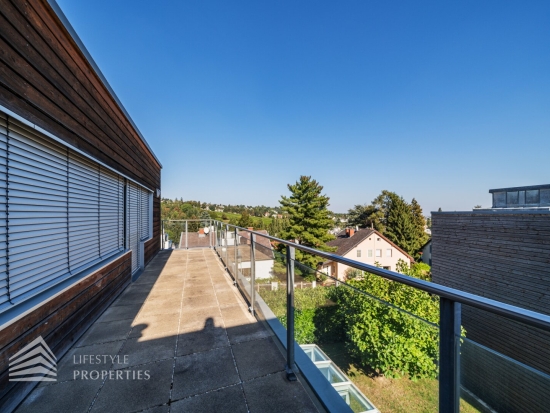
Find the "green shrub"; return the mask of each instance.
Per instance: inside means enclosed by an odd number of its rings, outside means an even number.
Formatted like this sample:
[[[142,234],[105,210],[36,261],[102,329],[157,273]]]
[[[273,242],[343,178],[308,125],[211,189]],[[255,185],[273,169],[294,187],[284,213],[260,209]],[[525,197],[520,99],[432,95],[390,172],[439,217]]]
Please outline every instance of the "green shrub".
[[[336,317],[340,317],[335,304],[331,299],[335,287],[316,287],[318,288],[299,289],[295,290],[295,339],[300,344],[307,344],[323,342],[331,342],[344,337],[342,327],[342,323],[336,322]],[[273,291],[267,290],[262,290],[260,294],[266,303],[285,327],[285,329],[287,324],[286,311],[286,289],[281,288]]]
[[[351,356],[362,366],[390,377],[398,377],[406,375],[412,378],[437,377],[438,333],[437,328],[405,312],[367,296],[360,294],[345,286],[340,286],[338,297],[339,310],[346,334],[347,348]],[[437,297],[405,285],[366,273],[362,281],[349,281],[351,285],[433,323],[437,323],[439,319],[439,301]]]

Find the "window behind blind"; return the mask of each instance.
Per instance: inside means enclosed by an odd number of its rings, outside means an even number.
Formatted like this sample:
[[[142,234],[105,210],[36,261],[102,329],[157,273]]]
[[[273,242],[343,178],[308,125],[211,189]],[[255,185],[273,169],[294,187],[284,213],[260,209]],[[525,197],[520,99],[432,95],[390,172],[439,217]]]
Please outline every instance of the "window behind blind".
[[[0,112],[0,312],[31,297],[125,249],[124,242],[124,200],[125,178],[17,121]],[[139,205],[141,192],[150,193],[135,184]],[[140,221],[145,218],[139,214],[134,225],[141,227]]]

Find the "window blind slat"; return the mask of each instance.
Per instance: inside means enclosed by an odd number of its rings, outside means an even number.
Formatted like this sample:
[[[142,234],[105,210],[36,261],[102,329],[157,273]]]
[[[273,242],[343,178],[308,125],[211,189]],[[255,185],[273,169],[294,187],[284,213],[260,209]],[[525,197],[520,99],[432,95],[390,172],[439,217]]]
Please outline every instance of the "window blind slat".
[[[112,255],[124,250],[124,178],[19,122],[0,113],[0,312],[41,292]]]

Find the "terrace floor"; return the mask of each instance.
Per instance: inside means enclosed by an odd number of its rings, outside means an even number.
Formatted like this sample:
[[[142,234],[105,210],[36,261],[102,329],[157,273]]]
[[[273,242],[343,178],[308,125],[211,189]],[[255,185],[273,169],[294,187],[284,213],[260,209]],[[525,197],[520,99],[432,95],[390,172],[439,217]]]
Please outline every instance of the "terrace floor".
[[[58,363],[57,382],[41,382],[19,407],[17,412],[105,412],[243,412],[319,412],[301,381],[287,382],[284,370],[285,361],[270,331],[264,328],[248,311],[244,301],[223,268],[215,252],[209,249],[163,251],[149,264],[138,280],[126,289]]]

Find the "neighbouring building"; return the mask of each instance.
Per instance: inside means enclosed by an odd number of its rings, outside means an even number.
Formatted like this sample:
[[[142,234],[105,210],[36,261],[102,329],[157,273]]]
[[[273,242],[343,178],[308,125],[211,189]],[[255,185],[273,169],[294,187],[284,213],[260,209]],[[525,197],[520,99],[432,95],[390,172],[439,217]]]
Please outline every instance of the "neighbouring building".
[[[422,262],[431,266],[432,264],[432,243],[430,238],[421,248],[420,251],[422,253],[421,260]]]
[[[160,201],[161,165],[60,10],[55,1],[28,0],[3,3],[0,12],[0,171],[1,179],[0,204],[0,411],[11,411],[37,383],[21,381],[9,381],[8,358],[41,336],[57,358],[61,357],[96,319],[131,282],[160,249]]]
[[[326,245],[337,248],[335,254],[367,264],[374,265],[378,264],[382,268],[395,271],[398,260],[403,260],[409,265],[415,261],[412,257],[376,230],[368,228],[356,230],[349,228],[340,232],[334,240],[328,242]],[[350,267],[339,263],[329,261],[323,263],[321,267],[321,271],[332,277],[344,280],[346,270]]]
[[[537,312],[550,315],[550,185],[507,188],[490,190],[493,208],[461,212],[432,212],[432,278],[434,282]],[[547,411],[550,401],[548,386],[550,382],[550,333],[486,312],[463,305],[462,323],[466,331],[466,337],[475,343],[465,342],[462,349],[462,385],[497,411],[519,411],[540,412]],[[501,380],[512,381],[515,386],[501,385]],[[514,392],[506,391],[511,387],[515,388]]]
[[[268,279],[273,277],[274,254],[270,239],[257,235],[255,238],[255,253],[254,257],[255,261],[255,278],[259,280],[262,279]],[[250,276],[249,271],[251,267],[250,233],[241,230],[238,234],[239,239],[238,244],[237,259],[240,269],[246,270],[242,272]],[[262,234],[269,235],[269,233],[265,230],[255,230],[255,232]],[[248,229],[253,230],[253,228]]]

